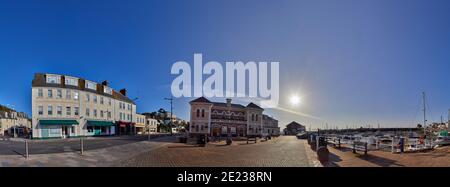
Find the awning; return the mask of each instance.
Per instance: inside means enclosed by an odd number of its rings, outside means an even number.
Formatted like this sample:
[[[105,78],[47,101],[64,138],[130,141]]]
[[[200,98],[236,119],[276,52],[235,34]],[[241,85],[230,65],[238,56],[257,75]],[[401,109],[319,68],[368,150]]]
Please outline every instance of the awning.
[[[114,126],[115,124],[113,122],[109,121],[102,121],[88,120],[87,123],[88,126]]]
[[[79,123],[75,120],[39,120],[39,124],[42,125],[70,125],[68,126],[73,125],[78,125]]]

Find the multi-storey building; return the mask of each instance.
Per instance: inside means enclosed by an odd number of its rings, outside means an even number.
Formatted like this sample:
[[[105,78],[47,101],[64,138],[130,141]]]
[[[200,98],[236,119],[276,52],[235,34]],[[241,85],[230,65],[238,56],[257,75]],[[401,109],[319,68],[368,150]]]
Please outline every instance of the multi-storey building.
[[[145,128],[146,130],[146,119],[145,115],[137,114],[136,113],[136,118],[135,129],[137,134],[142,134],[146,133]]]
[[[280,129],[278,125],[278,120],[275,119],[267,115],[263,115],[263,134],[266,134],[272,136],[276,136],[280,135]]]
[[[251,103],[246,106],[231,103],[231,99],[227,99],[226,103],[212,102],[202,96],[190,102],[191,107],[190,118],[190,126],[189,131],[190,135],[197,135],[201,134],[211,136],[231,136],[235,137],[258,136],[262,135],[263,125],[263,109],[254,103]]]
[[[151,133],[156,133],[157,131],[158,120],[152,118],[146,117],[146,131],[147,131]]]
[[[31,128],[31,122],[27,115],[26,114],[22,112],[10,111],[0,111],[0,135],[5,135],[16,136],[20,135],[25,134],[28,129]]]
[[[133,101],[128,98],[124,88],[118,92],[109,87],[107,80],[100,84],[95,82],[75,77],[55,74],[40,74],[36,74],[32,82],[32,138],[58,138],[123,134],[130,134],[135,132],[134,124],[136,116],[136,106]]]

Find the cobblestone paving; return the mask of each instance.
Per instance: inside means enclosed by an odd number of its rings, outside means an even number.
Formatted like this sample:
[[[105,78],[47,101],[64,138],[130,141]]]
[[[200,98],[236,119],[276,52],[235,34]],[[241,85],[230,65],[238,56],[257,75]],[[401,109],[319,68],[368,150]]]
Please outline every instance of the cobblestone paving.
[[[247,144],[246,141],[234,141],[232,145],[226,146],[224,141],[216,143],[210,143],[205,147],[200,147],[182,144],[173,143],[157,149],[140,154],[130,159],[120,162],[117,166],[146,167],[225,167],[303,167],[314,166],[313,162],[306,152],[304,140],[299,140],[293,136],[282,136],[268,141],[260,141],[256,143]]]

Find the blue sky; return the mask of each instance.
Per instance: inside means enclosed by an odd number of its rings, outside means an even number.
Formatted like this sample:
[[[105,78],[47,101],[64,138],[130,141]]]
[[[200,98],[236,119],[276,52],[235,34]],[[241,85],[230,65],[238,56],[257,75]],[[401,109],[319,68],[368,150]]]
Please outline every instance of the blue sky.
[[[307,1],[297,0],[287,1],[273,0],[253,1],[197,1],[169,0],[164,1],[136,0],[131,1],[105,0],[30,1],[20,0],[2,1],[0,3],[0,57],[1,77],[0,104],[13,104],[16,110],[31,112],[31,81],[35,72],[47,72],[72,75],[96,81],[109,80],[114,89],[127,88],[131,97],[138,97],[138,112],[154,111],[161,107],[168,108],[168,103],[162,99],[171,95],[170,85],[175,76],[170,75],[170,67],[177,61],[182,60],[193,63],[193,53],[203,53],[205,61],[215,60],[223,63],[228,60],[255,61],[280,61],[280,104],[294,110],[320,117],[321,121],[273,109],[265,111],[280,120],[280,127],[293,120],[315,127],[322,127],[326,122],[331,126],[377,125],[386,126],[413,126],[421,121],[421,92],[426,90],[431,121],[439,121],[442,114],[446,120],[450,102],[450,2],[443,0],[422,1],[416,0],[359,0],[327,1],[321,0]],[[175,113],[188,120],[188,99],[176,99]],[[294,107],[288,105],[287,99],[290,94],[299,94],[303,101],[302,106]]]

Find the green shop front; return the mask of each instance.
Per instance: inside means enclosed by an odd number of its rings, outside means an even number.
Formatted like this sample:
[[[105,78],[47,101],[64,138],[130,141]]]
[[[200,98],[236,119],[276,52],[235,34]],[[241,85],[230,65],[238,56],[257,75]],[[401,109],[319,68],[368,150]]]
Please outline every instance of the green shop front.
[[[87,136],[110,136],[115,134],[115,125],[113,122],[109,121],[87,120]]]
[[[78,136],[76,128],[80,124],[75,120],[39,120],[40,130],[40,138],[65,138],[74,137]]]

